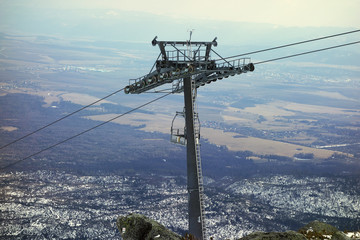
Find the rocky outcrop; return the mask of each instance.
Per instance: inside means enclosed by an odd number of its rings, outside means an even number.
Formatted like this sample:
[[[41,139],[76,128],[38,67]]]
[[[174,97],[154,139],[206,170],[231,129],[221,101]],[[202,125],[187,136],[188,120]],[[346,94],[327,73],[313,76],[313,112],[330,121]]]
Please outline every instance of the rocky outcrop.
[[[292,231],[288,231],[286,232],[271,232],[267,233],[263,232],[257,232],[250,234],[245,237],[238,239],[241,240],[306,240],[305,236],[299,233]]]
[[[132,214],[125,216],[117,218],[117,226],[120,232],[123,239],[126,240],[181,240],[180,236],[174,233],[155,221],[148,218],[142,215],[138,214]]]
[[[341,240],[350,240],[350,238],[333,226],[330,225],[319,221],[314,221],[299,229],[299,231],[298,232],[302,234],[308,239],[322,239]]]
[[[323,240],[327,239],[336,240],[350,240],[350,238],[336,228],[328,224],[321,222],[317,221],[313,221],[300,229],[298,232],[291,231],[283,232],[272,232],[268,233],[262,232],[256,232],[249,235],[238,240],[296,240],[319,239]]]
[[[175,240],[194,239],[190,237],[182,237],[174,233],[155,221],[139,214],[130,214],[130,215],[119,217],[117,221],[117,226],[124,240]],[[336,228],[328,224],[317,221],[314,221],[299,229],[298,233],[294,231],[278,232],[255,232],[237,240],[296,240],[319,239],[323,240],[327,239],[336,240],[352,240]]]

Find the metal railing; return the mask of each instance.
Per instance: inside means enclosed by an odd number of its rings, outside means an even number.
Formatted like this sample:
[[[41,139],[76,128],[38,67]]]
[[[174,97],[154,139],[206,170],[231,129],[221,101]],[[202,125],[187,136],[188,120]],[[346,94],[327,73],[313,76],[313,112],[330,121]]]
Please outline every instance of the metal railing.
[[[206,60],[206,56],[205,55],[206,51],[201,49],[197,50],[183,49],[182,50],[178,50],[166,51],[166,55],[168,60],[171,61],[181,62],[198,61],[204,61]]]
[[[238,59],[237,59],[229,61],[224,60],[220,62],[217,62],[216,65],[217,68],[231,68],[231,67],[235,68],[239,68],[249,64],[251,62],[251,58],[240,58]]]

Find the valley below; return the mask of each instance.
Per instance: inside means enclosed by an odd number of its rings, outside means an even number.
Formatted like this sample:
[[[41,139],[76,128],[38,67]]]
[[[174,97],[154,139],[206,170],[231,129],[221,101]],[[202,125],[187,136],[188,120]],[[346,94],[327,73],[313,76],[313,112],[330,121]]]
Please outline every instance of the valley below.
[[[208,233],[216,239],[239,238],[255,231],[277,231],[296,230],[314,220],[326,222],[342,230],[360,230],[360,89],[359,66],[335,64],[329,61],[314,63],[311,59],[258,66],[254,72],[215,82],[200,88],[197,93],[197,104],[201,128],[201,153],[205,192],[205,210]],[[158,94],[126,95],[121,91],[115,95],[0,150],[0,231],[1,239],[121,239],[116,226],[117,217],[131,213],[141,213],[159,222],[177,233],[184,235],[187,228],[186,152],[183,146],[170,143],[170,128],[176,111],[183,111],[183,95],[175,94],[108,123],[104,123],[158,97]],[[150,46],[141,43],[60,41],[56,37],[22,36],[1,34],[0,42],[4,48],[0,57],[0,146],[4,146],[127,85],[129,79],[147,72],[154,52],[144,50]],[[320,59],[335,59],[336,54],[329,53]],[[178,128],[184,128],[184,122],[176,122]],[[358,53],[349,53],[355,60]],[[85,131],[75,139],[71,137]]]

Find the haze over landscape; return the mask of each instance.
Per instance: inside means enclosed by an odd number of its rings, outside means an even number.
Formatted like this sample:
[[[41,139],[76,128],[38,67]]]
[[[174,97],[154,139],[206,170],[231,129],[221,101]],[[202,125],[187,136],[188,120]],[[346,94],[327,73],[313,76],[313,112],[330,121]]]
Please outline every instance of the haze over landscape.
[[[235,239],[255,231],[277,231],[296,230],[310,221],[321,220],[344,230],[356,231],[360,229],[360,53],[359,44],[256,65],[254,71],[219,80],[198,89],[198,108],[201,126],[201,149],[206,201],[206,216],[209,236],[219,239]],[[225,57],[295,42],[360,29],[360,2],[355,0],[339,1],[306,1],[266,0],[244,1],[183,1],[177,6],[171,6],[168,1],[97,1],[12,1],[0,0],[0,147],[5,145],[129,84],[129,80],[148,74],[160,51],[150,43],[155,36],[160,40],[187,40],[191,29],[193,41],[211,41],[217,36],[218,46],[213,50]],[[173,94],[69,141],[22,161],[26,157],[161,96],[161,94],[125,94],[121,92],[26,138],[0,150],[0,168],[20,160],[17,164],[0,171],[0,200],[1,220],[0,235],[2,239],[26,238],[41,239],[122,239],[116,227],[116,217],[134,212],[144,214],[182,235],[187,231],[186,151],[184,147],[170,143],[170,128],[175,112],[183,110],[183,94]],[[352,42],[359,41],[360,32],[247,56],[255,63],[284,56]]]

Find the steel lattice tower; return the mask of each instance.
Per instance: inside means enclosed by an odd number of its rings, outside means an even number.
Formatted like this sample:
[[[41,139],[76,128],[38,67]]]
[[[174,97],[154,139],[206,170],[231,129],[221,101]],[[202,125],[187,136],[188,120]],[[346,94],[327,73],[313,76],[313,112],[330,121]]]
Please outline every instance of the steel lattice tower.
[[[153,47],[158,45],[160,49],[160,54],[149,74],[138,78],[130,80],[129,84],[124,90],[126,94],[137,94],[154,90],[153,92],[166,92],[177,93],[184,92],[184,108],[183,112],[177,112],[173,121],[171,129],[171,142],[187,146],[187,178],[189,225],[189,233],[201,240],[206,239],[205,220],[204,193],[200,151],[200,124],[196,107],[196,98],[197,88],[204,85],[220,79],[254,70],[254,65],[250,62],[250,58],[243,58],[227,61],[210,48],[217,46],[216,38],[210,42],[173,41],[158,41],[156,36],[152,42]],[[177,129],[173,126],[175,118],[180,116],[185,118],[185,127],[182,129]],[[220,57],[220,61],[210,60],[210,52],[213,52]],[[168,83],[172,85],[170,89],[164,89],[156,90],[161,86]]]

